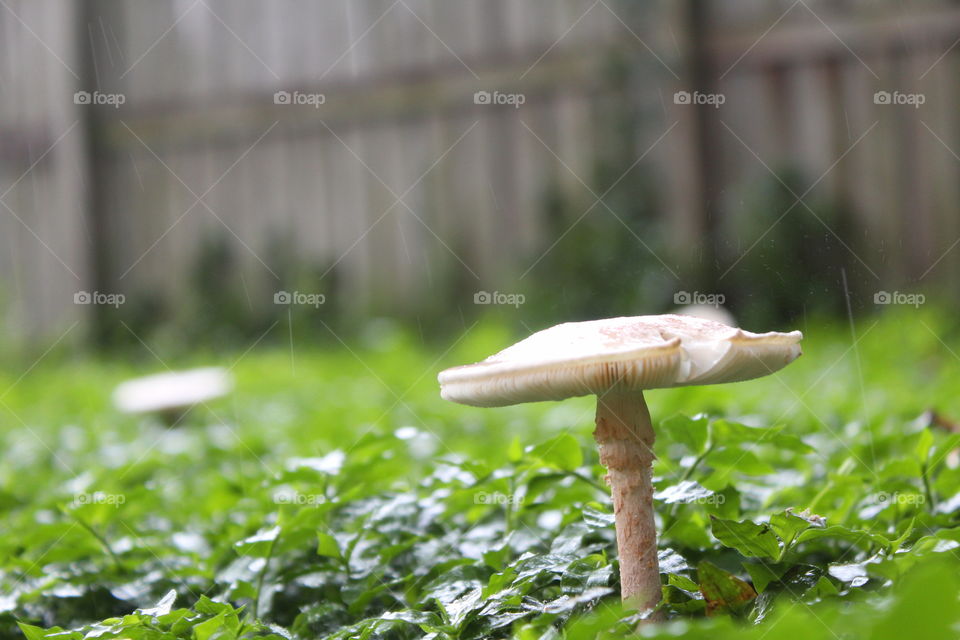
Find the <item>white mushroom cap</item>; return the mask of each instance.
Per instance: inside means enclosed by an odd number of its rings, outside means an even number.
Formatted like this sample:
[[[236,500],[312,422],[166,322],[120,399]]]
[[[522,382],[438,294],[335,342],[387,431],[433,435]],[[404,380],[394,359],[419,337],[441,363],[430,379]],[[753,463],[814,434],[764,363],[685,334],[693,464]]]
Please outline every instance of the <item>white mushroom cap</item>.
[[[737,321],[731,312],[724,307],[719,305],[693,304],[695,305],[688,305],[677,308],[674,312],[679,315],[692,316],[721,323],[733,327],[737,327]]]
[[[218,367],[209,367],[185,371],[157,374],[130,380],[118,385],[113,394],[113,401],[117,408],[126,413],[144,413],[183,409],[223,396],[232,389],[232,381],[227,371]]]
[[[448,369],[440,373],[441,395],[444,399],[473,406],[499,406],[603,393],[614,387],[637,390],[742,381],[763,376],[781,369],[800,355],[801,332],[756,334],[700,318],[676,315],[659,315],[618,318],[563,324],[538,332],[479,363]]]

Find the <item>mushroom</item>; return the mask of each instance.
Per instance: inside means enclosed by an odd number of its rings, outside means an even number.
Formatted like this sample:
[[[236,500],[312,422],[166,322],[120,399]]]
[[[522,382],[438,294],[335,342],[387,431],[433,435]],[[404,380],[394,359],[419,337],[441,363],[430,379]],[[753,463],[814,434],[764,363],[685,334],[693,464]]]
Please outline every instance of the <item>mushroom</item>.
[[[731,312],[722,306],[716,305],[693,304],[680,307],[672,312],[678,315],[692,316],[721,323],[732,327],[736,327],[737,323],[735,318]]]
[[[183,371],[174,371],[142,377],[126,381],[117,386],[113,394],[113,402],[120,411],[133,414],[153,413],[158,415],[168,424],[174,424],[192,407],[226,395],[232,387],[232,381],[227,371],[219,367],[207,367]]]
[[[492,407],[596,394],[598,398],[594,436],[599,448],[601,463],[609,470],[606,479],[612,491],[623,601],[642,612],[653,608],[661,597],[651,472],[655,434],[642,391],[649,389],[742,381],[767,375],[784,367],[800,355],[801,332],[756,334],[697,317],[674,315],[615,318],[562,324],[540,331],[479,363],[447,369],[438,375],[443,399],[479,407]]]

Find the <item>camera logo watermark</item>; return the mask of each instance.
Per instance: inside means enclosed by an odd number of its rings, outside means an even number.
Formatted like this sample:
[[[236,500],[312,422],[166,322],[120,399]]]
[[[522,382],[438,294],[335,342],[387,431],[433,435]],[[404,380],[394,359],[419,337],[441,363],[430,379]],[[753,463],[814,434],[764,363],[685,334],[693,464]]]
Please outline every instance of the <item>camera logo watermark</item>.
[[[499,91],[490,92],[481,90],[474,93],[474,104],[481,105],[509,105],[518,108],[526,102],[525,94],[519,93],[503,93]]]
[[[125,295],[120,293],[104,293],[97,291],[90,292],[86,291],[79,291],[74,293],[73,300],[74,304],[81,305],[89,305],[112,306],[116,308],[125,303]]]
[[[725,302],[725,295],[721,293],[704,293],[696,291],[692,292],[684,291],[679,291],[674,294],[674,305],[705,305],[717,307],[722,306]]]
[[[478,492],[474,494],[474,504],[481,505],[517,505],[524,503],[524,498],[513,494],[506,494],[499,492]]]
[[[290,292],[286,291],[278,291],[274,293],[273,300],[275,305],[300,305],[311,306],[318,308],[325,303],[325,294],[319,293],[309,293],[297,291]]]
[[[917,293],[905,293],[897,291],[891,292],[883,291],[879,291],[874,294],[874,305],[904,305],[913,306],[917,308],[925,303],[925,295]]]
[[[317,109],[326,102],[326,96],[322,93],[308,93],[297,91],[290,92],[281,90],[274,93],[273,102],[277,105],[311,106]]]
[[[926,98],[925,94],[919,93],[903,93],[899,91],[890,92],[881,90],[874,93],[873,100],[874,104],[881,105],[906,105],[918,108],[926,102]]]
[[[474,294],[474,304],[481,305],[510,305],[516,308],[525,303],[525,295],[517,293],[505,293],[497,291],[492,292],[484,291],[479,291]]]
[[[677,91],[674,95],[674,103],[678,105],[710,105],[717,109],[726,102],[725,94],[719,93],[704,93],[697,91],[692,92],[684,91]]]
[[[90,493],[78,493],[74,495],[72,504],[76,506],[92,504],[95,505],[111,505],[118,508],[127,501],[125,494],[111,494],[100,491]]]
[[[74,93],[73,100],[74,104],[81,105],[108,105],[117,108],[126,102],[126,98],[125,94],[119,93],[103,93],[99,91],[90,92],[81,90]]]

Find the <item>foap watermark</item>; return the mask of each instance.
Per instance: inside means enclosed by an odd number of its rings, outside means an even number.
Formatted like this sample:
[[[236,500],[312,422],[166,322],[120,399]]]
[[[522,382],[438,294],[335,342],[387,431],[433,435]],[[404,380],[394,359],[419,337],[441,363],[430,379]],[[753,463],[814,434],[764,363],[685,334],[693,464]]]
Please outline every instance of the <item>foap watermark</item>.
[[[125,94],[119,93],[105,93],[98,91],[89,92],[81,90],[74,93],[73,100],[74,104],[81,105],[106,105],[118,108],[126,102],[126,98]]]
[[[674,103],[678,105],[709,105],[718,108],[725,103],[726,99],[725,95],[721,93],[705,93],[698,91],[691,92],[685,91],[678,91],[674,93]]]
[[[874,104],[881,105],[906,105],[918,108],[926,102],[926,98],[925,94],[919,93],[905,93],[898,91],[889,92],[881,90],[874,93],[873,100]]]
[[[483,505],[507,505],[522,504],[524,501],[524,497],[513,494],[507,494],[499,492],[476,492],[474,495],[474,504]]]
[[[726,498],[725,494],[712,492],[693,481],[686,480],[658,492],[654,496],[655,500],[660,500],[667,504],[692,504],[717,506],[725,504]]]
[[[725,295],[721,293],[705,293],[697,291],[692,292],[684,291],[679,291],[674,294],[674,304],[679,305],[707,305],[717,307],[725,304]]]
[[[78,291],[74,293],[73,300],[74,304],[81,305],[89,305],[112,306],[116,308],[125,303],[125,295],[121,293],[107,293],[96,291],[91,292],[85,291]]]
[[[526,102],[525,94],[521,93],[505,93],[498,91],[489,92],[481,90],[474,93],[474,104],[481,105],[509,105],[518,108]]]
[[[927,498],[922,494],[893,492],[895,493],[879,492],[875,497],[877,502],[881,504],[890,503],[898,505],[923,505]]]
[[[273,500],[275,504],[285,504],[301,506],[318,506],[327,502],[326,496],[319,494],[305,494],[297,492],[291,493],[285,493],[281,492],[273,496]]]
[[[904,305],[913,306],[917,308],[925,303],[925,295],[918,293],[906,293],[898,291],[889,292],[887,291],[879,291],[874,294],[874,305]]]
[[[74,495],[73,501],[73,505],[77,506],[90,504],[97,505],[111,505],[117,508],[126,502],[126,496],[123,494],[112,494],[99,491],[91,493],[78,493]]]
[[[689,501],[688,504],[708,505],[719,506],[725,504],[726,500],[726,496],[721,493],[712,493],[709,495],[699,496]]]
[[[325,303],[325,294],[319,293],[311,293],[296,291],[291,292],[285,291],[278,291],[274,293],[273,300],[275,305],[302,305],[311,306],[318,308]]]
[[[317,109],[326,102],[326,96],[322,93],[310,93],[298,91],[289,92],[281,90],[275,92],[273,98],[274,104],[279,105],[311,106]]]
[[[474,304],[481,305],[510,305],[516,308],[525,303],[525,295],[518,293],[507,293],[496,291],[491,292],[485,291],[479,291],[474,294]]]

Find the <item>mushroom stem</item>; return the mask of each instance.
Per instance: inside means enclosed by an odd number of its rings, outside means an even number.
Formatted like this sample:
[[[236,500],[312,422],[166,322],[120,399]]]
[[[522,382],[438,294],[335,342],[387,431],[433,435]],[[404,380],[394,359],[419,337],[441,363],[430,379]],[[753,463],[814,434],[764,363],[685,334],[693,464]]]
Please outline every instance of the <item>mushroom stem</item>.
[[[595,438],[599,446],[600,462],[609,470],[606,479],[611,488],[615,516],[622,596],[625,603],[641,611],[645,611],[655,606],[661,599],[661,587],[657,551],[657,535],[653,506],[652,465],[654,458],[653,447],[655,436],[644,397],[640,391],[615,388],[598,397]]]

